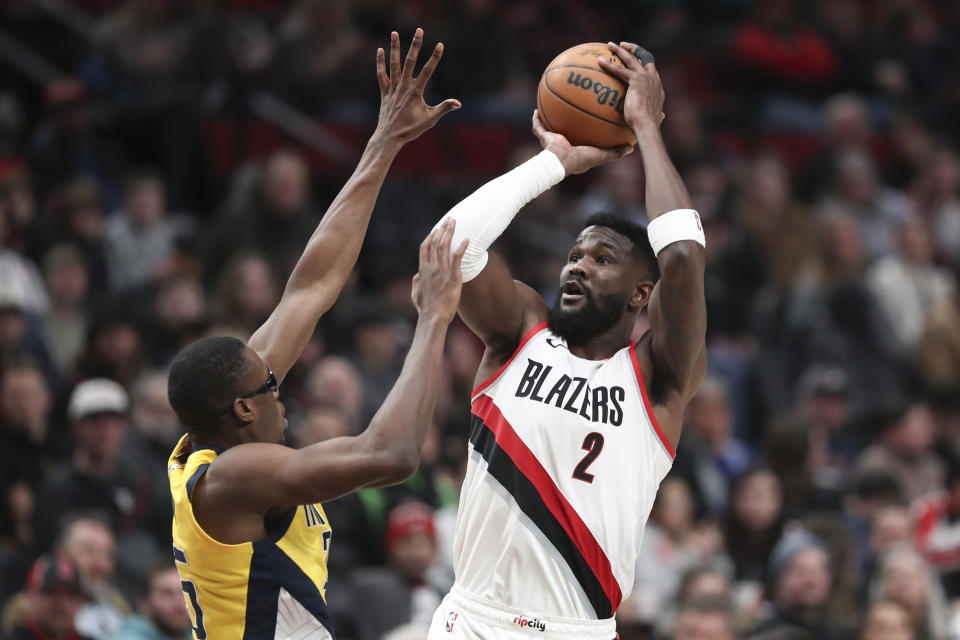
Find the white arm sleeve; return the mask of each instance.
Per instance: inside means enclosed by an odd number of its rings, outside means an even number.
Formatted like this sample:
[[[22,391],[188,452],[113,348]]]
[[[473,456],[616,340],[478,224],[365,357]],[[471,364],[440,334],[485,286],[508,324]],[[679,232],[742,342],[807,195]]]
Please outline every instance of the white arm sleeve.
[[[451,247],[459,247],[464,239],[471,240],[461,262],[462,282],[468,282],[481,273],[488,261],[487,249],[502,234],[519,210],[531,200],[562,180],[565,176],[565,170],[555,154],[545,150],[533,158],[507,173],[487,183],[451,209],[441,220],[452,217],[457,221]]]

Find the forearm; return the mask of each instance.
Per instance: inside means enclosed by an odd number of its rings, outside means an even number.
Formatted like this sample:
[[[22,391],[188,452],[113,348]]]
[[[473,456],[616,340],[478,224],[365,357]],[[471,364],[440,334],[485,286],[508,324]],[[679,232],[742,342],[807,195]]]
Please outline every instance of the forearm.
[[[334,301],[358,257],[376,200],[390,166],[401,146],[376,132],[369,141],[354,172],[329,207],[310,239],[287,284],[287,289],[308,289],[322,286],[331,296],[330,305]]]
[[[678,209],[691,209],[691,202],[689,194],[666,150],[659,127],[651,122],[634,128],[643,162],[645,177],[646,208],[649,222],[665,213]]]
[[[415,470],[419,463],[420,453],[433,417],[437,394],[443,372],[443,354],[448,322],[421,317],[416,326],[414,338],[399,377],[381,407],[377,412],[363,436],[369,439],[368,445],[373,454],[389,456],[390,477],[398,471],[404,477]]]
[[[562,180],[567,173],[556,155],[549,151],[544,151],[511,171],[487,183],[454,207],[444,217],[454,217],[457,223],[452,246],[458,246],[465,238],[470,241],[461,265],[464,283],[468,282],[477,276],[487,264],[487,249],[505,230],[519,210],[534,198]]]

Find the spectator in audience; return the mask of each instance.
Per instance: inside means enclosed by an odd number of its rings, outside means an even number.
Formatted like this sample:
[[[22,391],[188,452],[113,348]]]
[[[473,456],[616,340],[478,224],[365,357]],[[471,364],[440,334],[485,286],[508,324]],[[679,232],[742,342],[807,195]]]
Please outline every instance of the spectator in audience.
[[[264,256],[274,277],[285,282],[303,248],[315,229],[320,217],[311,199],[309,168],[301,155],[294,150],[282,149],[270,155],[262,166],[256,190],[251,194],[246,194],[225,207],[210,233],[206,249],[205,268],[208,278],[216,277],[237,253],[254,253]]]
[[[786,532],[771,553],[768,597],[772,605],[772,613],[748,637],[752,638],[761,634],[788,632],[792,629],[800,629],[825,640],[845,638],[844,630],[837,628],[827,616],[826,610],[833,577],[828,553],[820,541],[802,529]]]
[[[392,629],[410,622],[424,625],[426,630],[440,601],[440,594],[426,582],[426,574],[436,554],[436,537],[432,510],[423,503],[409,502],[395,507],[388,515],[386,536],[387,567],[359,570],[353,575],[351,590],[353,601],[377,603],[377,607],[362,612],[355,622],[360,640],[375,640]]]
[[[149,571],[145,578],[138,606],[138,614],[127,618],[115,636],[115,640],[190,640],[192,624],[184,605],[184,597],[180,578],[175,566],[167,563],[157,565]]]
[[[939,572],[947,596],[953,599],[960,597],[960,466],[954,461],[948,468],[945,491],[930,495],[920,499],[914,506],[915,534],[916,547],[925,557],[933,569]]]
[[[174,272],[179,240],[188,233],[183,220],[168,214],[163,182],[155,171],[143,169],[128,176],[124,187],[123,208],[110,217],[106,225],[104,240],[111,287],[118,290],[163,279]]]
[[[103,292],[108,286],[108,273],[106,253],[104,246],[106,207],[105,199],[99,186],[88,178],[78,178],[65,185],[58,193],[59,213],[62,220],[59,233],[55,233],[53,242],[67,243],[76,247],[80,251],[89,270],[91,291]]]
[[[918,374],[928,386],[938,391],[955,394],[960,393],[960,286],[956,286],[953,294],[931,309],[918,346],[916,361]]]
[[[11,363],[2,370],[0,381],[0,464],[0,490],[6,490],[16,483],[23,482],[35,488],[52,466],[54,448],[50,436],[50,415],[52,408],[52,397],[43,374],[34,362],[27,360]]]
[[[58,555],[67,559],[75,565],[91,600],[82,606],[76,617],[76,626],[79,632],[97,640],[112,640],[125,617],[130,614],[130,608],[126,600],[114,583],[115,557],[115,537],[106,519],[93,513],[81,513],[70,517],[63,526],[55,550]]]
[[[913,640],[917,637],[908,611],[904,606],[893,600],[885,599],[874,602],[869,608],[865,616],[860,640]]]
[[[911,212],[911,205],[905,194],[883,185],[879,180],[873,160],[864,150],[851,148],[840,151],[836,163],[836,176],[831,190],[817,206],[821,214],[838,210],[849,212],[857,219],[867,257],[873,259],[892,254],[896,248],[896,233],[898,226],[909,219]]]
[[[866,273],[866,281],[885,314],[892,329],[892,336],[905,352],[912,351],[920,339],[931,310],[951,295],[954,284],[949,272],[933,264],[933,251],[927,229],[919,219],[909,219],[902,222],[897,230],[897,252],[880,259],[873,264]]]
[[[152,348],[154,361],[166,365],[181,348],[201,337],[208,326],[209,320],[208,303],[202,286],[197,278],[189,276],[174,276],[163,281],[159,285],[155,301],[155,313],[156,327],[153,333]]]
[[[891,550],[883,557],[870,589],[872,600],[891,600],[898,603],[906,609],[917,637],[935,640],[945,640],[948,636],[949,612],[944,594],[935,573],[929,567],[921,555],[909,547],[901,546]]]
[[[675,640],[732,640],[736,638],[731,614],[728,604],[722,600],[715,600],[704,598],[694,598],[684,604],[679,614],[673,638]]]
[[[350,361],[340,356],[327,356],[320,360],[312,369],[307,377],[305,402],[309,405],[330,406],[337,408],[351,421],[355,429],[364,413],[364,392],[359,373]]]
[[[778,156],[771,154],[762,154],[755,157],[744,172],[740,200],[736,209],[739,222],[747,233],[751,235],[762,252],[766,273],[774,286],[787,288],[799,277],[809,273],[815,268],[816,256],[816,229],[808,209],[793,198],[792,186],[787,168]]]
[[[641,618],[653,623],[668,607],[680,585],[682,577],[688,569],[696,564],[714,559],[720,552],[722,545],[722,536],[713,523],[704,523],[698,526],[694,519],[694,506],[689,486],[685,480],[678,476],[670,476],[662,482],[644,532],[644,537],[636,564],[634,585],[631,605]]]
[[[725,541],[727,552],[734,565],[735,576],[738,581],[762,582],[767,574],[769,557],[783,530],[783,497],[781,485],[777,477],[769,468],[756,467],[747,471],[736,480],[733,486],[731,499],[724,526]]]
[[[906,499],[911,501],[937,491],[942,486],[945,475],[943,463],[932,450],[935,433],[932,415],[928,406],[920,402],[914,402],[907,405],[892,408],[878,418],[877,441],[865,449],[856,462],[856,473],[862,473],[873,470],[881,470],[893,474],[902,488]]]
[[[710,515],[717,515],[723,512],[727,506],[729,487],[733,479],[741,475],[752,462],[753,456],[745,444],[733,436],[733,420],[726,385],[719,377],[708,375],[702,382],[696,394],[687,407],[684,437],[681,443],[676,468],[687,480]]]
[[[46,342],[50,347],[50,354],[60,377],[66,377],[71,373],[76,362],[83,349],[87,334],[88,320],[86,304],[90,285],[90,275],[82,253],[71,245],[62,243],[50,249],[44,260],[44,278],[49,298],[49,307],[43,318]]]
[[[68,414],[75,443],[75,449],[70,459],[55,469],[38,489],[37,503],[44,506],[36,511],[37,548],[48,549],[53,544],[60,521],[69,511],[90,509],[105,513],[114,531],[131,531],[144,523],[149,511],[148,497],[138,490],[140,477],[144,470],[134,468],[130,461],[121,458],[120,451],[128,430],[128,395],[118,383],[104,379],[86,380],[75,388],[68,404]]]
[[[3,611],[8,600],[21,589],[27,577],[30,565],[33,536],[32,528],[33,512],[33,490],[24,481],[4,488],[0,490],[0,611]],[[0,634],[4,633],[0,622]]]
[[[939,255],[954,267],[960,267],[960,159],[955,151],[949,148],[941,148],[922,157],[924,162],[919,174],[911,187],[911,194],[923,219],[929,224],[933,242]]]
[[[280,293],[275,274],[263,257],[253,254],[237,254],[222,271],[214,304],[216,320],[245,335],[249,335],[266,320],[278,301]]]
[[[31,568],[18,617],[2,635],[3,640],[95,640],[77,631],[74,620],[87,598],[79,572],[69,560],[54,554],[47,554],[38,558]]]

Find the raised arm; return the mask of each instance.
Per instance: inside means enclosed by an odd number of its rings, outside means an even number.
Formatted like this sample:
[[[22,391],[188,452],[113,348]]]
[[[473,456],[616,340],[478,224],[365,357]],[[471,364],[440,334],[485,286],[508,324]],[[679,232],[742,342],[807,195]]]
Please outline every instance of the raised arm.
[[[436,397],[443,372],[443,349],[448,326],[455,314],[461,291],[460,263],[466,244],[451,255],[450,249],[454,225],[452,221],[434,231],[420,246],[420,270],[414,279],[412,297],[419,314],[414,338],[397,382],[367,428],[359,436],[335,438],[297,450],[275,444],[251,443],[232,447],[222,454],[208,472],[202,488],[205,503],[227,510],[240,510],[258,515],[272,508],[330,500],[364,487],[389,485],[401,482],[414,472],[419,465],[421,449],[433,417]]]
[[[443,115],[460,106],[458,101],[450,99],[431,107],[423,99],[424,88],[442,56],[443,44],[438,44],[416,78],[413,74],[423,39],[423,29],[417,29],[402,68],[399,37],[396,32],[391,33],[390,69],[387,73],[384,49],[377,50],[377,73],[381,94],[381,100],[378,124],[363,153],[356,169],[328,209],[309,241],[287,283],[279,304],[267,320],[251,337],[249,344],[269,365],[279,381],[283,379],[306,345],[319,319],[335,302],[358,257],[377,196],[393,159],[403,146],[433,126]]]
[[[469,240],[469,246],[462,265],[464,290],[459,312],[464,321],[484,342],[494,362],[509,355],[527,330],[546,318],[548,309],[541,297],[528,286],[513,280],[505,263],[496,254],[488,254],[488,248],[502,233],[523,206],[568,175],[581,173],[624,156],[633,150],[629,146],[607,149],[571,145],[564,136],[545,130],[535,110],[533,117],[533,131],[545,151],[518,167],[486,184],[454,207],[443,219],[451,217],[458,221],[455,242],[465,239]]]
[[[637,45],[630,43],[612,44],[608,47],[624,61],[624,67],[599,60],[605,70],[619,77],[629,84],[625,100],[624,116],[635,132],[643,162],[646,182],[646,204],[649,221],[648,232],[659,263],[660,279],[652,294],[648,309],[651,338],[649,344],[653,380],[650,386],[660,392],[658,400],[674,414],[665,426],[669,432],[675,429],[674,445],[678,437],[682,408],[699,384],[705,369],[705,346],[706,312],[704,289],[705,255],[699,218],[692,209],[689,194],[667,153],[660,131],[663,114],[664,92],[652,57],[643,50],[645,63],[629,52],[637,51]]]

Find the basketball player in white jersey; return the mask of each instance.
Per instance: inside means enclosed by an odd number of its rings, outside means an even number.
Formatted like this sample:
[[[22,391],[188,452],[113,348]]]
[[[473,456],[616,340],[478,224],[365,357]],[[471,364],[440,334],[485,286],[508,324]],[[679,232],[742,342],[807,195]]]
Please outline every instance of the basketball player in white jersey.
[[[461,493],[454,553],[456,582],[434,617],[428,639],[559,638],[610,640],[616,637],[614,613],[633,585],[635,560],[658,485],[671,466],[680,433],[683,410],[705,372],[704,235],[688,194],[667,154],[659,131],[664,95],[656,67],[637,58],[643,50],[628,42],[608,47],[625,62],[623,68],[601,61],[605,70],[628,83],[623,115],[637,136],[646,178],[647,229],[610,215],[592,218],[576,239],[561,274],[562,289],[552,309],[533,289],[512,279],[504,263],[486,250],[524,204],[571,173],[580,173],[629,153],[629,148],[609,150],[571,146],[563,136],[545,131],[535,113],[534,130],[545,150],[535,158],[479,189],[447,214],[457,220],[454,242],[471,241],[460,267],[465,278],[459,314],[486,345],[473,396],[468,468]],[[650,329],[636,341],[630,340],[638,316],[646,307]]]

